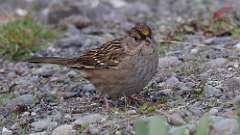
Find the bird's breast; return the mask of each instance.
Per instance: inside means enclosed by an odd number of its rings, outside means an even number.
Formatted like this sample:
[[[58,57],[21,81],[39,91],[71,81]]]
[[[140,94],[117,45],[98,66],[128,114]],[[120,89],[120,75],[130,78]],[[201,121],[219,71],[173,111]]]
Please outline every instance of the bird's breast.
[[[152,53],[151,54],[145,55],[141,55],[128,56],[121,61],[117,68],[111,69],[92,70],[88,72],[88,76],[87,79],[89,79],[92,84],[96,87],[97,91],[103,94],[108,95],[112,97],[118,97],[124,95],[130,95],[137,92],[141,91],[148,83],[152,78],[156,72],[157,71],[158,61],[158,57],[156,54]]]

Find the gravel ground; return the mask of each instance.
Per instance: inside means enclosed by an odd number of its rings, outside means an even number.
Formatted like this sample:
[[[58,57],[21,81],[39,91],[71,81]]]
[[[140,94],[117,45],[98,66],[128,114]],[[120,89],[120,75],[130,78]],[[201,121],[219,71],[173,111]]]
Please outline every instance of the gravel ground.
[[[2,135],[19,134],[44,135],[68,135],[72,134],[95,135],[110,135],[114,134],[119,135],[129,135],[134,134],[133,123],[139,119],[148,119],[153,116],[160,116],[166,118],[167,124],[173,133],[176,126],[180,126],[186,128],[186,133],[191,134],[195,129],[197,120],[202,117],[205,113],[209,112],[211,121],[211,130],[210,135],[236,135],[238,132],[238,123],[236,119],[234,103],[240,101],[240,55],[239,51],[240,47],[238,41],[234,38],[229,36],[208,37],[200,34],[187,34],[183,35],[186,40],[182,42],[163,44],[159,45],[160,54],[159,61],[159,71],[144,91],[137,95],[142,98],[137,102],[130,102],[126,104],[124,98],[117,100],[110,113],[103,111],[103,100],[96,94],[95,89],[89,82],[82,77],[79,71],[56,65],[41,64],[35,65],[23,62],[14,62],[0,57],[0,99],[3,104],[0,104],[0,127]],[[141,21],[147,22],[153,28],[156,40],[159,41],[164,37],[160,32],[173,27],[188,18],[198,15],[200,13],[204,16],[208,16],[210,11],[214,11],[223,5],[222,1],[208,1],[200,3],[196,0],[171,0],[133,1],[129,2],[124,0],[83,0],[79,1],[75,0],[61,0],[57,1],[39,0],[5,1],[0,2],[0,11],[8,12],[20,15],[25,12],[30,12],[40,21],[49,25],[65,29],[56,42],[51,44],[47,49],[33,54],[33,56],[51,56],[74,57],[79,55],[87,49],[97,47],[103,43],[120,36],[136,22]],[[237,0],[232,2],[237,4]]]

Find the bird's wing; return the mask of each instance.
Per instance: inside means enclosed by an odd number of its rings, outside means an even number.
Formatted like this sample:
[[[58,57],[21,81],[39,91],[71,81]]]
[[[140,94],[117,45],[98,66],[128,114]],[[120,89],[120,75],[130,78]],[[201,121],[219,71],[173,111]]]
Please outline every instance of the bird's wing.
[[[110,41],[104,44],[99,48],[97,48],[89,50],[78,58],[76,60],[73,65],[70,65],[70,67],[77,68],[86,69],[107,68],[111,68],[115,67],[119,64],[121,60],[124,55],[123,54],[125,53],[124,49],[122,45],[122,39],[115,39],[117,40]]]

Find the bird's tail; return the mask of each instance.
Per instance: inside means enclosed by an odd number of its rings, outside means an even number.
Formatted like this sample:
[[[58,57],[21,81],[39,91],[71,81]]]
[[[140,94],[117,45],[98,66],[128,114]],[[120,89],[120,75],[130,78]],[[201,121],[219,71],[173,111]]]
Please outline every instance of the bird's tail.
[[[29,59],[28,58],[27,62],[34,63],[43,63],[52,64],[67,65],[72,64],[74,63],[74,59],[61,58],[57,57],[37,57]]]

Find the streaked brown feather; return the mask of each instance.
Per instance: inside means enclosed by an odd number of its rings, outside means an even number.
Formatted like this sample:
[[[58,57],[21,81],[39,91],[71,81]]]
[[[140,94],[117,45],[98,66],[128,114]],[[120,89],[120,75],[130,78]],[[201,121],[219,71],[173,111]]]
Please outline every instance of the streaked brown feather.
[[[104,44],[103,45],[102,47],[94,49],[92,49],[88,51],[79,57],[76,61],[76,63],[80,63],[88,68],[94,67],[97,68],[109,68],[113,66],[117,66],[120,61],[121,61],[121,57],[125,52],[124,53],[124,48],[122,47],[121,42],[122,39],[115,39],[117,40],[110,41]]]

